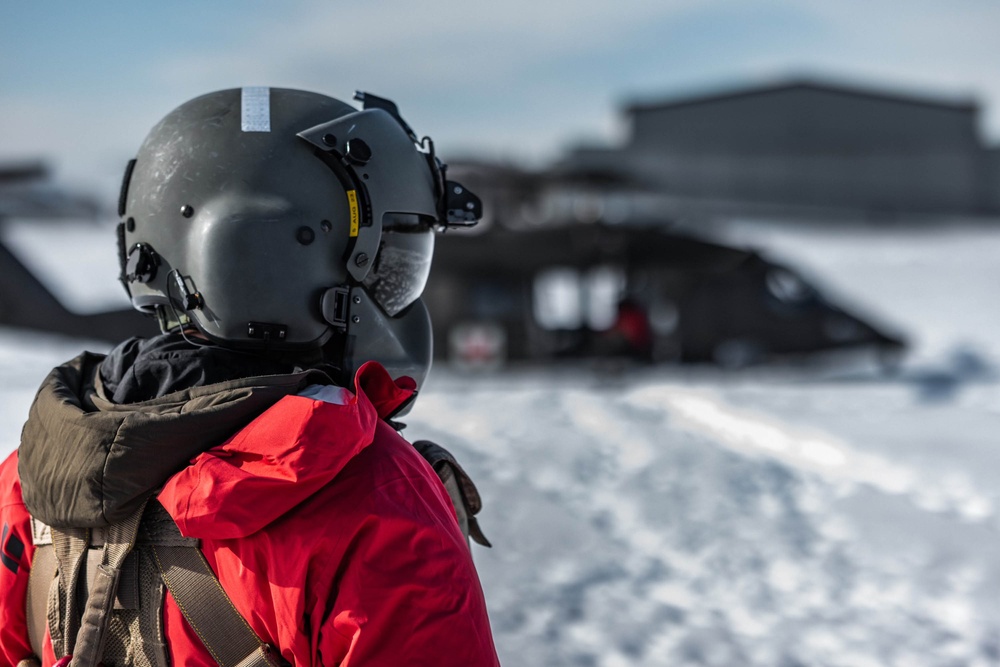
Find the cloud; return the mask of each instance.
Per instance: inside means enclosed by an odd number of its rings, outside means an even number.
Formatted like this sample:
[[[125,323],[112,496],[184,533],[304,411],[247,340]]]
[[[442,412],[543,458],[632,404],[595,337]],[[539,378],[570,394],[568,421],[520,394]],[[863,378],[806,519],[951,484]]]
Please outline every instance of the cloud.
[[[926,0],[914,0],[903,12],[895,2],[764,2],[751,4],[722,0],[704,2],[639,0],[628,3],[512,0],[504,3],[472,3],[453,0],[434,0],[415,6],[386,1],[351,4],[312,2],[295,4],[285,20],[250,26],[236,44],[216,49],[209,45],[159,63],[154,72],[167,88],[187,88],[192,94],[224,86],[258,83],[299,86],[345,96],[358,86],[395,97],[414,124],[440,135],[445,128],[456,143],[509,145],[511,139],[524,139],[521,149],[550,154],[575,133],[606,134],[615,101],[630,94],[678,91],[710,83],[766,79],[811,72],[950,94],[976,94],[1000,102],[1000,75],[983,66],[1000,55],[992,28],[1000,23],[1000,6],[986,2],[964,1],[945,6]],[[1000,123],[990,123],[999,136]]]
[[[199,29],[179,32],[175,19],[158,24],[137,12],[100,15],[89,26],[96,44],[107,38],[99,26],[107,24],[108,35],[142,34],[144,43],[124,50],[121,59],[108,59],[108,47],[74,50],[46,33],[33,36],[39,53],[74,65],[71,95],[56,66],[43,70],[52,79],[7,75],[0,107],[0,156],[32,150],[64,160],[68,174],[114,182],[120,164],[133,154],[146,131],[174,105],[209,90],[244,85],[276,85],[306,88],[348,99],[357,87],[394,98],[415,129],[435,137],[443,153],[476,150],[515,159],[545,160],[581,136],[609,139],[616,125],[617,103],[636,95],[682,94],[700,87],[771,80],[792,74],[814,73],[919,91],[977,95],[988,103],[987,128],[1000,138],[1000,70],[986,66],[1000,59],[994,26],[1000,25],[1000,5],[983,0],[961,0],[945,5],[927,0],[900,3],[883,0],[741,2],[737,0],[577,0],[482,2],[431,0],[418,4],[384,0],[348,3],[312,0],[262,6],[243,2],[229,10],[198,13]]]

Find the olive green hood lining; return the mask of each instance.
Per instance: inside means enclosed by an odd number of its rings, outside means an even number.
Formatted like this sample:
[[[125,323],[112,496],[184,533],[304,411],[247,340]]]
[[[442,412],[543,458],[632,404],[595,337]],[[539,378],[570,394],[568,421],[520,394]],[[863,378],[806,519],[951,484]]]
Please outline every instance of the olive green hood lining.
[[[105,356],[87,352],[51,371],[38,390],[22,432],[18,468],[26,506],[34,517],[53,527],[101,527],[124,519],[196,455],[221,443],[286,395],[297,394],[305,385],[331,382],[327,375],[315,369],[291,374],[251,377],[185,389],[147,401],[118,405],[105,398],[97,370]]]

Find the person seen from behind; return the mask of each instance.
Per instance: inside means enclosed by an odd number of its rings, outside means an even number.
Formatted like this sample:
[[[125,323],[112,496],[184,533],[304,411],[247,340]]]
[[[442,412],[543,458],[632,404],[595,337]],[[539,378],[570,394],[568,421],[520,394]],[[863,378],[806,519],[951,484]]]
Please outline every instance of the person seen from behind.
[[[123,177],[118,234],[121,277],[134,307],[158,320],[161,335],[124,341],[105,356],[88,352],[52,370],[35,397],[17,450],[0,467],[0,667],[221,665],[228,666],[493,666],[498,664],[481,587],[470,555],[468,538],[487,544],[474,517],[481,503],[475,487],[448,452],[431,442],[407,443],[397,420],[411,408],[431,363],[431,328],[420,296],[429,271],[435,230],[474,224],[482,214],[480,201],[448,177],[429,138],[418,139],[391,101],[359,92],[360,108],[317,93],[257,87],[217,91],[182,104],[153,128]]]

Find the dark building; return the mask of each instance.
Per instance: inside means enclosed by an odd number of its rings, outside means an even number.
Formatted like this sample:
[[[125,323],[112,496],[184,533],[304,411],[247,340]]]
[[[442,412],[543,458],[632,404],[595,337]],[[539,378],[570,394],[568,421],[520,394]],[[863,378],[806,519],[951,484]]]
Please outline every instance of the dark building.
[[[578,148],[558,164],[560,173],[611,173],[665,196],[666,213],[722,213],[785,212],[797,215],[859,214],[890,219],[900,215],[988,215],[1000,213],[1000,151],[985,145],[979,133],[979,106],[973,101],[948,101],[809,82],[793,83],[683,99],[633,104],[624,108],[630,130],[626,144],[618,148]]]

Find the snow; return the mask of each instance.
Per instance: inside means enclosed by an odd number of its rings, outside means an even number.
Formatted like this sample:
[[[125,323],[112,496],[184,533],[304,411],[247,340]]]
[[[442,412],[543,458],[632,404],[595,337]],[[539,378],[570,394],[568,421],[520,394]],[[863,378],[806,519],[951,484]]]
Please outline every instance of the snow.
[[[968,387],[952,402],[931,407],[905,383],[827,383],[761,378],[723,382],[659,373],[648,373],[613,386],[588,374],[554,378],[539,373],[498,376],[485,382],[453,376],[439,377],[412,414],[409,436],[437,439],[451,447],[478,481],[489,503],[481,521],[496,548],[476,555],[491,607],[500,655],[507,664],[602,665],[631,664],[972,664],[995,659],[1000,618],[999,449],[992,435],[1000,424],[1000,391],[996,385]]]
[[[1000,282],[1000,229],[972,227],[844,234],[748,226],[730,231],[811,277],[820,287],[907,334],[915,348],[896,376],[885,376],[850,368],[816,374],[794,369],[730,372],[683,368],[642,369],[609,375],[586,368],[523,369],[478,376],[437,368],[408,419],[407,437],[434,439],[453,451],[478,484],[487,505],[479,517],[494,549],[474,547],[502,663],[512,665],[994,665],[1000,663],[1000,404],[997,286]],[[68,339],[0,330],[0,452],[12,449],[36,387],[52,365],[75,355],[84,344]]]

